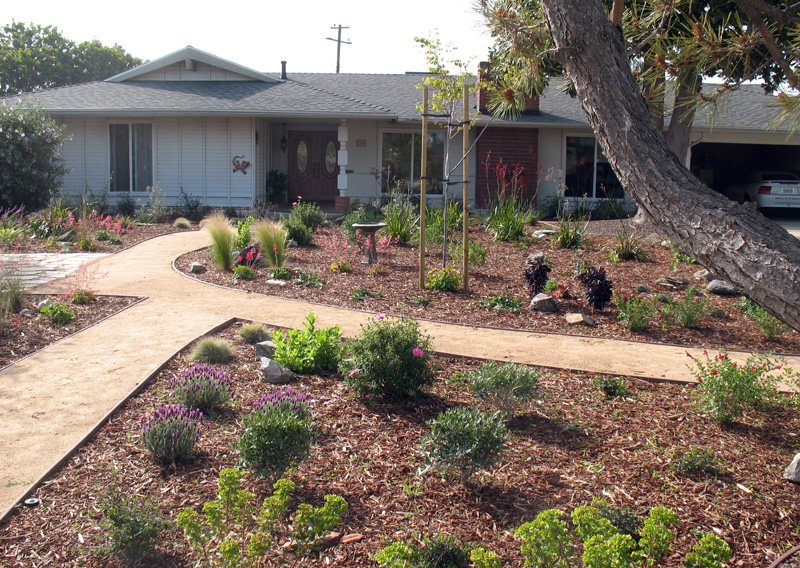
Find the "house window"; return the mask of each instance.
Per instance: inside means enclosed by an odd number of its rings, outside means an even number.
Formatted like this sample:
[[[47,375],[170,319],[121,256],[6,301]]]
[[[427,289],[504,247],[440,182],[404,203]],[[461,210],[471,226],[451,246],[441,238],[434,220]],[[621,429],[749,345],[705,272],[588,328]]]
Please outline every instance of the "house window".
[[[400,132],[384,132],[382,138],[382,166],[380,183],[383,193],[399,188],[404,191],[412,190],[415,194],[420,192],[421,150],[421,142],[422,138],[420,133]],[[428,153],[427,160],[427,168],[428,182],[426,192],[434,194],[442,194],[442,183],[440,179],[444,177],[444,133],[428,133],[427,138]]]
[[[620,199],[624,198],[624,192],[620,183],[594,137],[567,136],[566,141],[565,182],[565,196],[570,197],[605,198],[613,198]]]
[[[136,191],[146,191],[147,187],[153,186],[153,128],[151,123],[115,123],[109,125],[111,191],[125,192]]]

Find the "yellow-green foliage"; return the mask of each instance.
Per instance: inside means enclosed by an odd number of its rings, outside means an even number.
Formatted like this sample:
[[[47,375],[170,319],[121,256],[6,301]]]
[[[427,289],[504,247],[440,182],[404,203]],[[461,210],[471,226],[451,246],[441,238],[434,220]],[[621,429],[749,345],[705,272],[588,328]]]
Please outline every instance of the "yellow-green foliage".
[[[230,270],[234,262],[234,241],[236,233],[229,220],[222,212],[215,212],[207,218],[205,226],[210,236],[212,242],[211,253],[214,261],[221,270]]]

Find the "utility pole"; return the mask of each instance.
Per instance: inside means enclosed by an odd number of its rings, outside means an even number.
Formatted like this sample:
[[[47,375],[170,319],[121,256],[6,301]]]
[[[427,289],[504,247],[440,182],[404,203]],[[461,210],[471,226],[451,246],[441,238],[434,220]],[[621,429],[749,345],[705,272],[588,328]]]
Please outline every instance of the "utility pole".
[[[342,29],[349,29],[348,26],[337,25],[330,28],[331,29],[338,29],[338,35],[337,39],[331,38],[326,38],[326,39],[337,42],[337,50],[336,71],[337,75],[340,71],[340,53],[342,44],[351,44],[352,42],[342,40]]]

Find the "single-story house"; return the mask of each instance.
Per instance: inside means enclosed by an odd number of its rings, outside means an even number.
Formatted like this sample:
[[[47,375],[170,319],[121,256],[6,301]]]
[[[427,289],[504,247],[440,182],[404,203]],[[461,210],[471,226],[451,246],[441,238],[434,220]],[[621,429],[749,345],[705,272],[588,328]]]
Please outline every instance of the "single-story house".
[[[105,80],[21,94],[22,101],[38,104],[64,125],[69,139],[62,151],[70,169],[63,182],[65,191],[110,187],[111,201],[127,192],[135,199],[147,200],[146,188],[158,183],[171,205],[178,201],[182,191],[210,206],[247,208],[257,201],[274,199],[266,187],[277,172],[288,176],[288,201],[298,197],[344,208],[352,199],[369,200],[378,198],[397,184],[418,189],[421,139],[420,85],[425,74],[342,74],[294,73],[284,68],[276,74],[258,72],[190,46]],[[472,107],[480,119],[470,131],[470,142],[477,140],[470,162],[470,202],[484,206],[498,186],[493,167],[499,161],[524,173],[520,178],[527,193],[542,202],[566,186],[568,194],[593,199],[625,197],[615,177],[601,153],[578,102],[553,86],[514,121],[493,119],[483,111],[483,95],[473,96]],[[756,86],[744,86],[737,92],[711,128],[703,111],[698,114],[692,136],[691,168],[717,190],[746,176],[748,169],[800,170],[800,139],[765,127],[774,113],[773,99]],[[445,130],[433,124],[427,138],[429,178],[443,178]],[[451,165],[459,161],[462,145],[460,134],[449,142],[453,148]],[[449,178],[460,196],[460,169]],[[432,182],[433,201],[442,191],[442,182]]]

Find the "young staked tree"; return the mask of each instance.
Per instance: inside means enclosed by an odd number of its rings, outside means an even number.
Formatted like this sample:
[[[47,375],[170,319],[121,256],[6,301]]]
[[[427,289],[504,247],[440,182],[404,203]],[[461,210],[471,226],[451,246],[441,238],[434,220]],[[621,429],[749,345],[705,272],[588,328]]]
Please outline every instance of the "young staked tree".
[[[660,50],[650,51],[653,64],[673,78],[687,71],[724,77],[723,93],[747,78],[762,78],[770,89],[784,83],[798,85],[794,72],[800,27],[797,23],[798,5],[778,7],[763,0],[713,0],[696,10],[694,4],[639,2],[644,8],[637,12],[616,0],[609,16],[599,0],[545,0],[530,2],[519,0],[480,0],[479,6],[497,40],[496,60],[500,67],[495,108],[500,112],[511,109],[526,94],[540,94],[550,77],[565,74],[619,180],[627,192],[665,236],[684,247],[713,272],[726,279],[775,316],[800,331],[800,242],[751,207],[737,204],[707,187],[684,167],[685,156],[676,156],[653,118],[633,67],[646,66],[647,43],[661,42]],[[622,28],[647,19],[648,31],[638,44],[627,44]],[[792,95],[782,95],[786,117],[792,120],[800,106]],[[726,26],[714,25],[718,17]],[[696,99],[708,98],[697,92]]]

